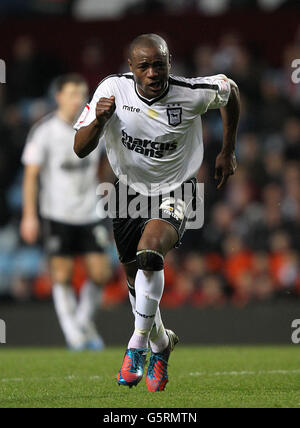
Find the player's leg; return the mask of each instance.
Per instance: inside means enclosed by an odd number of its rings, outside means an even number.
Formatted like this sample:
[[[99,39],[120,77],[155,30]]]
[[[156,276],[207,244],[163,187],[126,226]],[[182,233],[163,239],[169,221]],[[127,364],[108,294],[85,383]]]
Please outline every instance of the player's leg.
[[[43,237],[44,247],[49,259],[49,264],[53,287],[52,291],[55,309],[68,346],[74,349],[82,349],[84,346],[84,338],[76,323],[75,317],[77,302],[72,286],[73,260],[73,238],[75,234],[72,226],[59,222],[47,219],[43,219]]]
[[[163,204],[160,205],[160,214],[168,212],[168,219],[164,221],[176,232],[177,238],[171,248],[179,245],[186,226],[186,221],[192,212],[191,208],[194,208],[196,201],[196,179],[192,178],[185,186],[185,182],[181,187],[178,195],[178,191],[168,198],[165,198]],[[165,330],[163,336],[159,336],[153,340],[155,346],[151,345],[151,355],[146,377],[147,386],[149,391],[163,391],[168,381],[168,361],[172,350],[178,342],[178,338],[175,333],[170,330]],[[155,233],[155,220],[150,220],[147,225],[151,226],[144,230],[148,232],[148,236],[143,235],[142,237],[149,238],[139,243],[137,257],[138,264],[139,266],[138,254],[142,256],[136,280],[136,287],[138,290],[138,277],[140,274],[141,280],[141,285],[144,280],[141,270],[147,278],[147,271],[155,271],[149,264],[149,258],[147,249],[155,248],[157,255],[160,255],[162,259],[160,266],[163,265],[163,257],[166,253],[163,249],[160,251],[159,243],[151,242],[151,235]],[[159,267],[159,261],[157,257],[157,267]],[[153,254],[152,259],[155,259]],[[140,332],[135,331],[135,334]]]
[[[94,322],[96,311],[100,308],[103,292],[103,288],[110,279],[112,275],[111,263],[108,254],[104,253],[88,253],[84,255],[84,259],[88,278],[81,289],[79,299],[79,303],[76,315],[76,319],[78,324],[87,337],[87,345],[90,349],[99,350],[104,349],[104,343],[101,337],[97,332]]]
[[[135,219],[129,218],[115,218],[113,221],[113,226],[114,236],[120,260],[125,270],[127,279],[127,283],[129,291],[129,297],[134,315],[135,315],[135,278],[137,270],[138,270],[135,262],[137,246],[141,236],[144,220],[140,218]],[[131,349],[127,348],[124,356],[122,365],[117,376],[117,381],[119,385],[129,386],[130,387],[135,386],[139,383],[143,376],[144,369],[148,348],[146,345],[145,349]]]
[[[96,311],[100,304],[104,286],[105,286],[112,276],[112,270],[109,256],[105,253],[89,253],[83,256],[86,268],[88,279],[82,288],[80,295],[80,304],[78,310],[78,319],[84,326],[84,322],[93,319]]]
[[[136,302],[136,307],[135,330],[129,342],[128,348],[146,348],[153,325],[156,313],[162,296],[164,285],[164,258],[167,253],[176,243],[178,239],[178,235],[174,227],[170,224],[162,220],[156,219],[152,219],[147,223],[143,232],[137,248],[136,262],[138,269],[135,280]],[[157,345],[164,349],[168,344],[168,338],[163,328],[161,336],[161,343]]]
[[[49,259],[50,266],[50,270],[53,283],[53,287],[52,291],[55,309],[58,317],[59,322],[68,345],[74,349],[81,349],[84,345],[84,337],[78,328],[75,319],[76,310],[77,304],[75,295],[71,285],[73,268],[74,263],[72,257],[64,256],[54,256]]]
[[[133,280],[135,275],[135,302],[133,298],[130,299],[133,305],[135,303],[135,331],[129,342],[124,358],[123,363],[117,378],[119,385],[126,385],[130,387],[139,383],[143,376],[145,361],[148,350],[148,341],[156,319],[159,326],[162,326],[160,329],[163,333],[161,341],[162,346],[167,347],[169,341],[168,337],[162,325],[160,314],[158,306],[163,290],[163,258],[167,252],[171,249],[178,240],[178,236],[176,231],[169,223],[159,220],[150,220],[145,227],[135,244],[135,254],[132,252],[133,244],[129,247],[127,245],[129,261],[133,261],[135,255],[136,260],[136,268],[132,262],[132,265],[123,261],[129,284],[133,287]],[[151,266],[151,271],[144,265],[139,255],[145,248],[150,253],[158,255],[158,259],[154,259],[150,257],[150,266],[154,260],[154,266]],[[123,250],[122,240],[115,234],[121,256],[127,254]],[[156,268],[159,263],[159,269]],[[157,337],[157,333],[153,336]]]
[[[150,328],[154,326],[151,323],[151,314],[154,310],[159,311],[159,304],[163,293],[164,283],[164,258],[168,251],[173,248],[178,241],[178,234],[177,229],[167,222],[163,220],[152,219],[147,223],[138,246],[137,253],[137,261],[138,271],[136,277],[136,315],[135,330],[130,342],[131,347],[150,337],[151,355],[146,379],[147,385],[149,391],[163,391],[168,381],[168,361],[171,352],[178,341],[176,334],[170,330],[166,331],[160,318],[159,327],[154,333],[152,329],[152,339],[150,336]]]
[[[113,226],[114,236],[119,255],[119,258],[125,269],[130,293],[129,297],[133,308],[134,314],[136,302],[135,298],[136,286],[136,275],[138,268],[135,262],[137,249],[143,233],[148,229],[149,225],[145,226],[145,219],[140,217],[135,218],[119,216],[119,207],[116,211],[116,215],[113,221]],[[119,385],[125,385],[130,387],[138,384],[142,378],[143,374],[146,356],[148,349],[148,337],[144,343],[144,348],[133,347],[126,350],[122,365],[117,378]],[[173,235],[170,243],[161,251],[165,252],[175,244],[178,239],[177,232],[174,233],[169,224],[165,223],[163,227],[170,228]],[[161,320],[160,313],[155,310],[155,315],[151,322],[150,330],[156,331],[153,327],[153,322],[158,320],[157,325],[161,325]],[[165,235],[158,229],[156,234],[161,238]],[[128,206],[134,196],[128,195],[127,202]],[[115,184],[117,199],[118,201],[119,186]]]
[[[155,317],[153,326],[149,336],[151,349],[155,352],[158,352],[166,346],[165,343],[164,336],[165,330],[162,321],[159,306],[158,308]],[[135,318],[136,304],[135,279],[138,269],[136,261],[132,261],[123,265],[126,275],[129,297],[130,302],[132,307],[132,311]]]
[[[132,308],[133,315],[135,316],[136,292],[135,294],[135,279],[138,268],[137,269],[136,261],[132,261],[132,262],[122,264],[123,267],[126,274],[126,276],[128,291],[129,298]]]

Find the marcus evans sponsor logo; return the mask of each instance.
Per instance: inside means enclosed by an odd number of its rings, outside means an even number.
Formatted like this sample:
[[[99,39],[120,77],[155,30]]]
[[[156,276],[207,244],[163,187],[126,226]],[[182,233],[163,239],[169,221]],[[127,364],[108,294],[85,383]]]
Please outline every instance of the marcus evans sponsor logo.
[[[174,151],[177,147],[177,141],[164,142],[150,141],[152,140],[144,139],[134,138],[129,135],[122,129],[122,143],[127,149],[132,150],[136,152],[145,156],[156,158],[161,158],[170,152]]]

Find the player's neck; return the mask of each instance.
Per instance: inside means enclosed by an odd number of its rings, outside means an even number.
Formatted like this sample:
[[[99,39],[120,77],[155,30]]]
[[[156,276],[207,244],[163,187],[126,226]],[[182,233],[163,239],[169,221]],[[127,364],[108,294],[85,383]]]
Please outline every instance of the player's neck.
[[[56,112],[57,115],[60,119],[68,124],[72,125],[75,119],[74,116],[70,115],[69,115],[65,112],[59,109]]]

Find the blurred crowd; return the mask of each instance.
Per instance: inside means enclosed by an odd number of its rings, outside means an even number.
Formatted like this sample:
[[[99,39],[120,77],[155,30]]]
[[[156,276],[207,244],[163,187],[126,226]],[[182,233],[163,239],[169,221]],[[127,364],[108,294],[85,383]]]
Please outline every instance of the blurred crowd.
[[[236,81],[240,88],[242,108],[237,147],[238,170],[223,191],[217,191],[214,179],[214,163],[221,146],[222,122],[218,111],[210,111],[203,118],[205,159],[198,175],[198,181],[205,183],[205,223],[201,230],[187,231],[179,249],[171,252],[166,259],[166,284],[162,305],[170,307],[186,304],[200,307],[225,305],[231,303],[242,307],[250,302],[275,299],[279,296],[297,296],[300,292],[300,86],[291,81],[293,59],[300,58],[300,28],[294,39],[282,52],[280,67],[275,67],[249,48],[239,34],[224,34],[216,45],[195,45],[191,54],[181,58],[176,58],[176,40],[169,40],[174,52],[172,74],[190,77],[224,73]],[[60,73],[70,71],[57,58],[50,58],[38,50],[30,37],[24,36],[14,41],[13,58],[7,71],[9,84],[0,86],[0,293],[20,299],[50,298],[51,286],[47,271],[47,265],[41,246],[27,247],[20,239],[18,230],[22,205],[21,190],[23,172],[20,159],[27,133],[33,123],[54,107],[51,81]],[[118,70],[106,70],[101,44],[94,40],[87,43],[80,56],[77,69],[88,81],[92,92],[100,79],[113,72],[126,72],[126,63]],[[105,290],[105,304],[110,307],[127,299],[126,282],[118,261],[112,239],[110,251],[116,274]],[[79,259],[74,274],[74,286],[79,289],[86,275]]]
[[[68,0],[1,0],[0,7],[0,13],[8,15],[42,15],[72,15],[78,19],[85,20],[92,20],[102,18],[114,18],[129,14],[162,13],[160,12],[175,13],[180,13],[188,11],[196,11],[208,15],[215,15],[238,9],[247,8],[258,8],[264,11],[268,12],[293,6],[298,6],[298,0],[171,0],[109,0]]]

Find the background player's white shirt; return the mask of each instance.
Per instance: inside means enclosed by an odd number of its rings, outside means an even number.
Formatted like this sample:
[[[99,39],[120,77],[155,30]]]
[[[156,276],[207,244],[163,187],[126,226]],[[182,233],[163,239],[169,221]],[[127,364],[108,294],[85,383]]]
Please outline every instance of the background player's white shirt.
[[[96,190],[98,184],[97,173],[99,161],[99,150],[94,151],[86,158],[82,160],[77,157],[73,150],[75,132],[72,126],[61,119],[54,113],[52,113],[33,126],[28,136],[22,158],[22,162],[26,165],[41,165],[40,177],[41,181],[40,198],[40,213],[45,218],[70,224],[87,224],[97,221],[96,208],[97,201]]]
[[[213,108],[218,108],[226,105],[230,94],[230,84],[227,77],[223,75],[199,78],[187,78],[171,76],[166,90],[160,97],[150,100],[143,98],[138,92],[132,73],[109,76],[100,83],[91,102],[82,113],[75,126],[77,130],[81,127],[90,124],[95,118],[95,108],[98,101],[101,97],[115,96],[116,109],[113,115],[104,128],[104,135],[108,158],[116,176],[127,175],[128,185],[139,193],[154,195],[171,191],[196,174],[201,165],[203,157],[202,125],[200,115]]]

